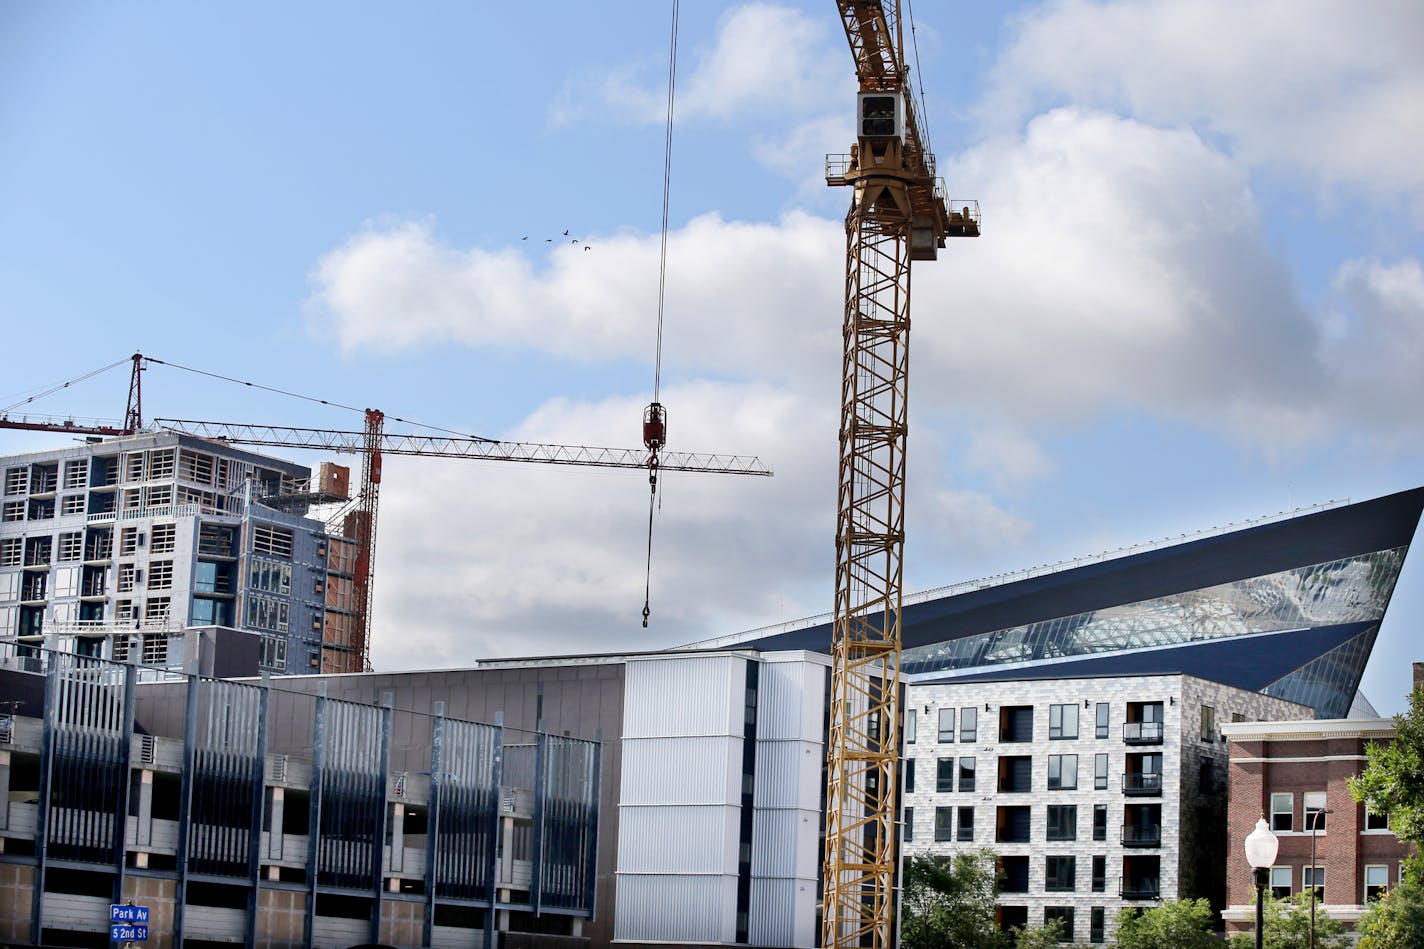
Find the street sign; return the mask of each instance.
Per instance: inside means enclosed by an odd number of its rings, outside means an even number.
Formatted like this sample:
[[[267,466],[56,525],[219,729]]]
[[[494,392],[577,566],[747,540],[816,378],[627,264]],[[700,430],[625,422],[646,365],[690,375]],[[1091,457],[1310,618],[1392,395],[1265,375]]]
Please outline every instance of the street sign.
[[[149,934],[149,927],[144,924],[112,923],[110,930],[110,940],[114,942],[147,941]]]
[[[110,923],[149,923],[149,907],[129,904],[110,904]]]

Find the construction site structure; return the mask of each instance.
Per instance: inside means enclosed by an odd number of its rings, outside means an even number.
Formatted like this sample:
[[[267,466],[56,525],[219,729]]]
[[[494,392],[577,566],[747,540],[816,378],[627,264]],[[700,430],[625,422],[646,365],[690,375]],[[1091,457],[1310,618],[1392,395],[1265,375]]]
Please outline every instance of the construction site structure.
[[[948,236],[979,236],[978,203],[968,202],[951,212],[915,109],[904,51],[899,1],[839,0],[837,4],[858,77],[857,141],[848,155],[827,156],[827,183],[854,189],[846,220],[846,274],[830,726],[828,740],[822,946],[892,947],[897,846],[896,817],[900,722],[899,707],[911,261],[934,259]]]
[[[769,476],[773,472],[756,457],[502,441],[471,436],[387,433],[384,412],[366,408],[361,431],[157,418],[146,428],[142,410],[142,374],[150,358],[134,353],[123,426],[68,418],[0,416],[0,429],[36,430],[91,437],[86,447],[17,458],[5,468],[7,521],[47,517],[85,513],[85,532],[101,518],[130,520],[133,537],[145,536],[138,519],[171,516],[230,516],[253,510],[290,520],[317,539],[327,574],[309,583],[329,607],[322,618],[310,619],[321,649],[303,657],[301,671],[357,672],[369,669],[375,548],[384,455],[399,455],[607,468],[670,471]],[[96,591],[87,606],[52,605],[44,598],[14,602],[17,615],[8,614],[0,588],[0,639],[18,634],[21,649],[39,648],[44,620],[87,633],[77,646],[94,655],[102,640],[99,629],[126,629],[132,620],[150,624],[155,637],[197,622],[286,632],[290,621],[285,609],[276,625],[253,627],[251,610],[260,608],[267,598],[246,594],[240,570],[231,591],[235,605],[210,607],[206,595],[177,605],[170,597],[154,597],[154,607],[106,606],[98,591],[109,586],[107,562],[93,561],[86,588]],[[264,446],[361,455],[361,475],[353,494],[349,468],[324,461],[313,478],[309,469],[239,450],[232,446]],[[263,644],[264,666],[279,672],[291,666],[284,645]],[[78,493],[55,495],[54,483],[88,491],[93,478],[103,479],[104,498],[95,501]],[[47,582],[48,556],[36,548],[29,593]],[[96,526],[95,549],[111,550],[113,539]],[[242,551],[250,552],[252,530],[242,529]],[[189,471],[203,471],[207,480],[192,481]],[[49,548],[63,546],[57,534]],[[142,444],[128,440],[147,435]],[[314,510],[322,519],[309,522]]]

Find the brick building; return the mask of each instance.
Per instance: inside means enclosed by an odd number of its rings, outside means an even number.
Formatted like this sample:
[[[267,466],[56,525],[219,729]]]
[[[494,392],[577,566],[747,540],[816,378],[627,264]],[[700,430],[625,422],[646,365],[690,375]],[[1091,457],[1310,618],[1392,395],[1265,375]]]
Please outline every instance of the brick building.
[[[1224,723],[1221,728],[1229,743],[1230,783],[1228,807],[1227,908],[1223,914],[1229,934],[1254,928],[1255,891],[1242,844],[1258,819],[1265,817],[1280,841],[1277,862],[1270,870],[1270,888],[1278,897],[1317,887],[1320,911],[1351,927],[1369,900],[1399,881],[1400,861],[1413,853],[1413,847],[1398,840],[1389,829],[1388,814],[1374,814],[1353,799],[1347,781],[1363,770],[1367,743],[1393,740],[1393,721],[1373,718],[1305,721]],[[1311,860],[1313,837],[1316,856]]]

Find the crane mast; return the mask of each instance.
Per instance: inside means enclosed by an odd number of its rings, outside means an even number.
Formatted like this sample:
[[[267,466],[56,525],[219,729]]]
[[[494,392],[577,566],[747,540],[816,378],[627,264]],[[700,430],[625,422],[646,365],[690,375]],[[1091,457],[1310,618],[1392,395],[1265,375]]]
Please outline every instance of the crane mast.
[[[978,210],[950,211],[916,117],[903,53],[899,0],[837,0],[858,75],[857,141],[849,155],[827,157],[827,183],[854,188],[846,220],[846,273],[830,725],[828,743],[822,946],[891,948],[894,905],[901,629],[911,261],[935,259],[947,236],[978,236]]]

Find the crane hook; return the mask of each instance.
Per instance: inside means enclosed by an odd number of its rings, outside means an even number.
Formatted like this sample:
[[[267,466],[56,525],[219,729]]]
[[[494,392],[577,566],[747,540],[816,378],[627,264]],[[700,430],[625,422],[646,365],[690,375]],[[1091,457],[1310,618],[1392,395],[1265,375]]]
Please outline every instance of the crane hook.
[[[653,533],[653,521],[657,490],[657,476],[659,464],[658,454],[666,440],[666,411],[659,402],[654,401],[645,410],[643,420],[643,437],[645,446],[650,453],[648,460],[650,495],[647,546],[647,558],[645,572],[645,602],[642,613],[642,626],[648,628],[650,613],[650,595],[651,553]]]

